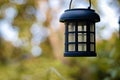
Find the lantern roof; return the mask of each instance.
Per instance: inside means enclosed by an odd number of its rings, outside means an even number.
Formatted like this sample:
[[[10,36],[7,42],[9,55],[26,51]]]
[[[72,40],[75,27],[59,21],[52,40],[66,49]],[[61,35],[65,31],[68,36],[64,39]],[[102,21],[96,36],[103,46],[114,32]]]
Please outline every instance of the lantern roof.
[[[97,13],[96,14],[94,10],[90,9],[86,9],[82,8],[84,9],[78,8],[74,9],[70,9],[66,10],[65,11],[60,18],[60,22],[74,21],[86,21],[95,22],[99,22],[100,20],[100,18],[98,14]]]

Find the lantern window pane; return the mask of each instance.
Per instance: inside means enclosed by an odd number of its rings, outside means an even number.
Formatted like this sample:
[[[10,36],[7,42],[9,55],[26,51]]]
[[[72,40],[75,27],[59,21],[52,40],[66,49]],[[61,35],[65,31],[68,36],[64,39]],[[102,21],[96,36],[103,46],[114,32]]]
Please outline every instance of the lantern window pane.
[[[68,42],[75,42],[75,33],[69,33],[68,36],[69,34],[68,38]]]
[[[94,34],[92,32],[90,35],[90,42],[94,42]]]
[[[95,28],[94,25],[95,24],[91,24],[90,28],[90,32],[95,32],[95,29],[93,28]]]
[[[72,23],[70,23],[68,27],[68,32],[73,31],[75,31],[75,25]]]
[[[91,48],[90,51],[94,51],[94,44],[91,44],[90,47]]]
[[[86,51],[86,44],[78,44],[78,51]]]
[[[69,44],[68,47],[69,45],[68,50],[71,51],[75,51],[75,44]]]
[[[78,42],[86,42],[86,33],[78,33]]]
[[[86,31],[86,25],[82,25],[82,26],[79,25],[78,27],[78,31]]]

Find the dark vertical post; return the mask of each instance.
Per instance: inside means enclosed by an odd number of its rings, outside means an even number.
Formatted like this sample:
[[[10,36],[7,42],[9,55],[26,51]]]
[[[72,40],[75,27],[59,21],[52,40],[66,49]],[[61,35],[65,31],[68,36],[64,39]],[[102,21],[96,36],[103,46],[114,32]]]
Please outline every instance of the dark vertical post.
[[[96,30],[95,23],[93,23],[94,25],[94,51],[96,55],[96,31],[95,33]]]
[[[75,51],[78,52],[78,22],[75,22]]]
[[[91,23],[87,22],[87,28],[86,26],[87,30],[87,51],[90,52],[90,24]]]
[[[68,36],[69,38],[68,33],[68,29],[69,23],[65,23],[65,52],[68,52]]]
[[[118,20],[119,28],[119,40],[120,38],[120,15],[119,18],[119,22]]]

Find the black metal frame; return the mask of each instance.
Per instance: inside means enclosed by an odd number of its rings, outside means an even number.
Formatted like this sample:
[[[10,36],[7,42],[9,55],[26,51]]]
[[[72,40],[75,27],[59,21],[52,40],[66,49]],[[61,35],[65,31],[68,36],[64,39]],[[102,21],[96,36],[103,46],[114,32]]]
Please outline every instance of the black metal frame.
[[[78,23],[80,22],[76,21],[78,22],[73,22],[73,23],[75,26],[75,31],[73,32],[74,31],[70,32],[68,30],[69,24],[72,22],[68,22],[66,23],[65,32],[65,51],[64,56],[68,57],[72,57],[87,56],[96,56],[95,41],[95,23],[85,22],[87,23],[86,26],[86,31],[78,31]],[[83,33],[81,34],[86,33],[86,42],[78,42],[78,33]],[[68,38],[70,33],[74,33],[75,35],[75,42],[69,42]],[[85,44],[86,46],[86,51],[78,51],[78,45],[80,44]],[[69,51],[69,44],[75,44],[75,51]],[[89,25],[94,24],[94,32],[90,32],[90,28],[91,26]],[[94,36],[94,42],[91,42],[90,39],[90,34],[93,34]],[[94,46],[94,51],[91,51],[91,44],[95,45]],[[83,27],[84,29],[84,26]]]

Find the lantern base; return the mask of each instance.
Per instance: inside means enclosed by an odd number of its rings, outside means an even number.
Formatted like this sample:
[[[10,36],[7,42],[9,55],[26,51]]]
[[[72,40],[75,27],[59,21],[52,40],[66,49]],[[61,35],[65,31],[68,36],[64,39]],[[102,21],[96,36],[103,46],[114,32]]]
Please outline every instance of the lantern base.
[[[66,52],[64,53],[64,57],[95,57],[96,55],[96,53],[94,52],[87,52],[81,51],[83,52]]]

